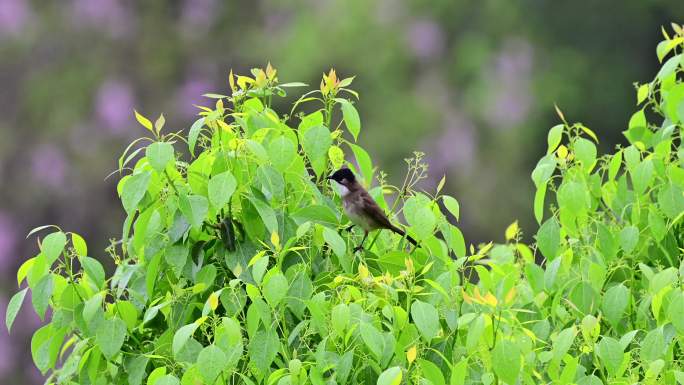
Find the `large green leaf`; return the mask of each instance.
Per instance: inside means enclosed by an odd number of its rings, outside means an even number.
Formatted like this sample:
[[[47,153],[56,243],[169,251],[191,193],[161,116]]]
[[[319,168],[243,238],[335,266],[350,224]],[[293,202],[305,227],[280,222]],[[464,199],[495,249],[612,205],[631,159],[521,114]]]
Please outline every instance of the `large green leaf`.
[[[128,178],[123,185],[121,194],[121,198],[124,209],[129,214],[133,212],[137,208],[138,204],[144,196],[147,190],[150,180],[150,172],[145,171],[143,172],[135,173]]]
[[[172,342],[172,349],[174,356],[178,355],[178,354],[192,336],[196,329],[198,328],[199,324],[195,322],[180,327],[175,333]]]
[[[13,323],[23,303],[28,288],[24,288],[24,289],[20,291],[13,295],[9,302],[7,306],[6,315],[6,325],[8,332],[10,331]]]
[[[345,99],[338,98],[336,99],[340,104],[343,115],[343,119],[347,128],[354,138],[355,142],[357,140],[360,130],[361,124],[358,112],[351,102]]]
[[[411,316],[418,329],[427,342],[429,342],[438,335],[441,328],[439,321],[439,314],[435,307],[428,303],[417,300],[411,305]]]
[[[629,289],[621,283],[620,283],[607,290],[604,296],[602,304],[602,310],[605,317],[615,328],[621,319],[629,303]]]
[[[237,186],[237,180],[229,170],[224,172],[210,178],[208,182],[208,195],[209,201],[215,208],[220,208],[227,204],[235,191]]]
[[[249,349],[249,357],[251,361],[259,371],[263,375],[267,374],[272,362],[276,357],[280,348],[280,341],[276,332],[275,329],[269,327],[268,330],[260,330],[255,333],[253,338],[250,338]]]
[[[282,172],[286,170],[292,163],[297,153],[297,146],[291,139],[286,136],[280,136],[269,143],[268,150],[269,157],[273,167]]]
[[[597,345],[597,353],[602,363],[606,368],[610,376],[614,378],[621,366],[624,358],[623,348],[618,341],[610,337],[604,336]]]
[[[213,383],[214,381],[224,369],[226,364],[226,355],[220,348],[213,344],[202,349],[197,358],[197,365],[200,373],[207,383]]]
[[[381,360],[385,346],[384,338],[380,332],[376,327],[371,324],[367,322],[361,322],[359,326],[360,331],[362,339],[365,344],[373,355],[378,361]]]
[[[502,339],[497,342],[495,347],[492,351],[492,363],[494,371],[506,384],[515,385],[522,366],[522,357],[518,345],[512,341],[506,339]]]
[[[202,223],[203,223],[208,211],[208,202],[205,197],[198,195],[189,195],[181,194],[179,201],[179,206],[181,211],[184,216],[193,227],[197,228],[201,227]]]
[[[554,216],[543,223],[539,229],[536,238],[538,247],[544,257],[548,260],[552,260],[557,257],[560,249],[560,227]]]
[[[156,142],[149,145],[146,150],[146,156],[151,166],[158,172],[163,172],[168,164],[172,162],[174,158],[174,149],[171,143],[165,142]]]
[[[108,360],[110,359],[119,352],[124,342],[127,332],[127,328],[125,322],[119,318],[112,318],[101,321],[101,323],[96,329],[95,340],[100,350]]]
[[[401,367],[395,366],[387,369],[380,374],[377,381],[377,385],[400,385],[402,381],[402,371]]]
[[[54,232],[46,236],[43,240],[41,244],[41,250],[49,267],[57,259],[62,252],[66,244],[67,240],[66,236],[63,232],[59,231],[58,232]]]

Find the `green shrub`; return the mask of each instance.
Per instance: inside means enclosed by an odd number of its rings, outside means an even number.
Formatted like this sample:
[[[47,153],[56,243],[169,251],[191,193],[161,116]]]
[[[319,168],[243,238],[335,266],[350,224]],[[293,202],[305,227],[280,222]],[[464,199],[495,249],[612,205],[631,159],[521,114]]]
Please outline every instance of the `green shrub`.
[[[333,71],[324,76],[320,89],[303,94],[286,116],[271,109],[271,100],[299,83],[279,84],[273,68],[252,70],[252,77],[230,75],[231,96],[209,94],[216,102],[213,108],[204,108],[186,136],[163,131],[163,116],[154,123],[136,112],[137,120],[152,133],[145,148],[125,151],[118,163],[122,179],[117,188],[127,216],[120,238],[107,251],[117,268],[110,278],[97,260],[89,257],[85,241],[75,233],[53,232],[43,237],[39,254],[21,266],[17,279],[29,285],[11,299],[6,317],[9,328],[29,288],[34,308],[41,318],[52,308],[51,321],[34,333],[31,349],[36,366],[53,382],[88,384],[402,384],[533,384],[684,383],[684,303],[683,280],[684,153],[681,138],[684,116],[684,33],[679,29],[658,46],[658,58],[668,58],[654,80],[637,88],[639,110],[624,133],[631,145],[599,158],[594,133],[583,125],[564,122],[549,131],[547,152],[531,175],[537,189],[534,204],[535,215],[541,225],[532,248],[521,242],[521,231],[515,222],[505,230],[506,243],[467,248],[460,230],[450,222],[459,218],[459,202],[440,192],[442,184],[431,192],[415,191],[427,168],[419,154],[407,161],[407,175],[402,186],[388,186],[368,155],[356,142],[361,126],[350,79],[338,80]],[[419,249],[408,248],[403,239],[386,231],[374,234],[365,252],[352,253],[362,234],[342,231],[347,222],[340,210],[339,197],[324,177],[347,162],[345,154],[354,154],[358,173],[382,208],[394,214],[400,206],[409,233],[421,242]],[[310,114],[298,113],[301,104],[319,108]],[[189,160],[176,153],[187,145]]]

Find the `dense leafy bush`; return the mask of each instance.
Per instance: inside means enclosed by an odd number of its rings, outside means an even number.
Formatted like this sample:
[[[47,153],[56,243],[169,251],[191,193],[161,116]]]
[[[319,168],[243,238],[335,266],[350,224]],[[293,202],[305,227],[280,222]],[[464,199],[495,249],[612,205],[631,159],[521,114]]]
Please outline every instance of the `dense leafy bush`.
[[[29,284],[9,302],[6,326],[10,326],[30,287],[34,310],[42,317],[51,309],[51,321],[34,333],[31,348],[35,363],[51,382],[90,384],[398,384],[533,384],[684,383],[681,365],[684,348],[684,306],[681,219],[684,215],[684,149],[680,141],[684,111],[683,57],[684,34],[679,29],[658,46],[658,57],[667,59],[653,82],[637,87],[639,109],[624,132],[631,145],[609,155],[597,156],[596,135],[582,124],[563,123],[549,130],[547,154],[531,174],[537,188],[534,213],[541,224],[533,248],[521,243],[521,231],[515,222],[505,230],[506,243],[467,248],[460,230],[451,223],[459,218],[459,205],[455,198],[440,194],[442,182],[432,193],[414,189],[427,170],[419,154],[407,161],[408,171],[403,186],[390,186],[375,172],[370,155],[354,143],[361,128],[349,79],[338,80],[333,70],[324,76],[320,89],[303,94],[286,116],[270,109],[272,99],[298,83],[278,84],[275,69],[254,70],[251,77],[230,75],[231,96],[207,95],[217,101],[211,108],[204,108],[186,136],[163,132],[163,116],[154,123],[136,113],[139,122],[152,133],[145,148],[126,151],[118,163],[123,177],[117,187],[127,216],[120,239],[107,250],[117,267],[110,279],[78,234],[55,231],[42,238],[40,253],[20,267],[17,282]],[[336,192],[323,177],[346,162],[346,154],[353,154],[360,175],[377,201],[391,214],[400,206],[410,234],[421,242],[419,249],[408,248],[401,238],[385,231],[374,234],[366,252],[351,253],[362,234],[342,231],[346,224]],[[321,108],[310,114],[297,113],[302,104]],[[189,162],[177,153],[182,144],[188,146]]]

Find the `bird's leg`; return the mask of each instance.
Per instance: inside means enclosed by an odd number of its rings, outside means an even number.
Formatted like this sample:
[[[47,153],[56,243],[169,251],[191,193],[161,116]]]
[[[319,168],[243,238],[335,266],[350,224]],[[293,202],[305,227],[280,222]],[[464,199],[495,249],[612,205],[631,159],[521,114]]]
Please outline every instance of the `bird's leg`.
[[[369,234],[369,232],[367,231],[365,231],[364,236],[361,242],[358,246],[354,248],[354,252],[360,251],[364,249],[363,246],[364,243]]]

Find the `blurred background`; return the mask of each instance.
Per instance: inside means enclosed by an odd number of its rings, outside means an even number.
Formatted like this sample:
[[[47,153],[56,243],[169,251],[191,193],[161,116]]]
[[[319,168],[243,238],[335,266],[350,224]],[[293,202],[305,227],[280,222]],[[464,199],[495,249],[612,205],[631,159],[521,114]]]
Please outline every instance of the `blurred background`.
[[[95,257],[100,257],[109,239],[120,234],[124,213],[116,197],[116,178],[103,179],[116,168],[118,156],[131,140],[145,133],[132,116],[133,107],[152,118],[164,112],[168,129],[185,129],[194,121],[195,105],[207,102],[200,95],[207,92],[227,93],[227,71],[244,72],[270,61],[278,69],[281,82],[304,81],[317,87],[321,74],[333,65],[341,77],[357,75],[352,87],[361,93],[359,108],[363,129],[359,142],[368,149],[390,182],[401,183],[405,169],[404,159],[415,150],[426,151],[433,185],[446,173],[446,190],[462,203],[461,226],[468,243],[502,239],[505,226],[518,218],[527,238],[537,230],[532,214],[533,186],[529,174],[546,147],[546,131],[558,121],[552,105],[557,103],[570,121],[582,121],[599,135],[603,152],[624,141],[621,133],[635,107],[634,82],[651,80],[659,66],[655,54],[661,25],[684,21],[684,0],[478,1],[454,0],[310,0],[306,1],[134,0],[0,0],[0,313],[3,319],[9,297],[17,291],[15,273],[19,265],[37,252],[36,241],[23,239],[32,227],[51,223],[84,235]],[[10,337],[3,325],[0,329],[0,384],[35,384],[43,381],[30,360],[28,340],[40,323],[30,307],[24,305]],[[289,103],[298,95],[296,88],[284,102]]]

